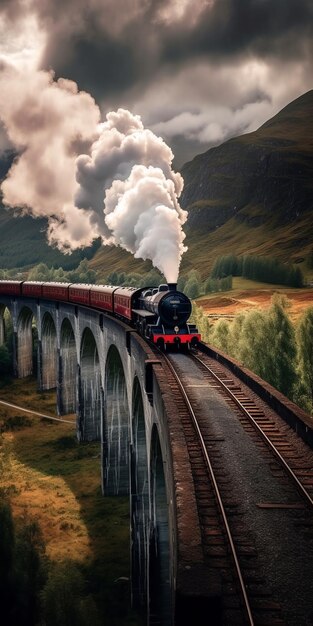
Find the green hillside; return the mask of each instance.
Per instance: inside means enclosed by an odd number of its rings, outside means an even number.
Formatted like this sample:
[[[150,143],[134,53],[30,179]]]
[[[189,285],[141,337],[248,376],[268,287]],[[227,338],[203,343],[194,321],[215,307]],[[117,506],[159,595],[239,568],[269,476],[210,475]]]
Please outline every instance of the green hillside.
[[[17,267],[25,267],[35,265],[43,261],[50,266],[60,267],[61,266],[65,269],[72,269],[76,267],[84,257],[92,258],[99,246],[98,242],[90,248],[74,252],[72,255],[65,255],[48,245],[45,234],[47,226],[47,220],[40,218],[34,219],[30,216],[18,217],[12,217],[12,212],[7,210],[0,204],[0,268],[4,268],[9,269]]]

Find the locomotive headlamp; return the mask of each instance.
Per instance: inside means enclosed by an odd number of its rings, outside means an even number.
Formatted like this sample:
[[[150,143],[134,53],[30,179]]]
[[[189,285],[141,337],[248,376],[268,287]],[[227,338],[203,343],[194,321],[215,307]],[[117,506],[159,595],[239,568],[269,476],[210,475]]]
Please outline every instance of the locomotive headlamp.
[[[176,326],[175,325],[174,330],[177,334],[179,332],[179,328],[180,327]]]

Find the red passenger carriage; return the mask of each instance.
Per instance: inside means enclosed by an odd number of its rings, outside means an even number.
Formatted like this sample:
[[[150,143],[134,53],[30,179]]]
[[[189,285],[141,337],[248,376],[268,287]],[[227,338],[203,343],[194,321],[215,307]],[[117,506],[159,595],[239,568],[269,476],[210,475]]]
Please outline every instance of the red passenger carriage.
[[[68,301],[69,297],[68,295],[69,289],[69,283],[64,283],[51,282],[47,283],[42,283],[42,297],[49,299],[52,299],[64,301]]]
[[[102,309],[108,312],[113,312],[113,294],[118,288],[114,286],[102,285],[93,285],[90,290],[90,306],[97,308]]]
[[[4,295],[21,295],[21,291],[22,281],[15,281],[1,280],[0,283],[0,293]]]
[[[132,310],[135,306],[135,303],[142,291],[142,289],[133,288],[129,287],[118,287],[114,292],[114,297],[113,295],[114,303],[114,313],[131,321],[133,318],[132,314]]]
[[[70,302],[72,302],[83,305],[88,306],[90,305],[90,292],[91,286],[77,283],[75,284],[69,284],[69,294],[68,298]]]
[[[22,294],[25,296],[36,297],[38,298],[42,296],[42,287],[43,283],[36,281],[28,281],[23,283],[22,288]]]

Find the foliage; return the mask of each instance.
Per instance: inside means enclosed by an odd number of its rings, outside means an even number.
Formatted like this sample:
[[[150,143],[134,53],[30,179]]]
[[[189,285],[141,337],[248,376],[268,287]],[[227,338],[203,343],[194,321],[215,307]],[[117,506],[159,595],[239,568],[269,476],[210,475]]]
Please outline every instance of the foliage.
[[[151,271],[143,275],[135,272],[131,273],[119,272],[114,271],[109,274],[104,282],[111,285],[120,286],[125,286],[141,288],[147,286],[156,287],[160,284],[166,282],[164,277],[155,269],[152,269]]]
[[[238,350],[239,342],[241,341],[244,334],[242,328],[243,330],[243,325],[245,321],[245,315],[239,312],[235,317],[232,323],[231,328],[231,332],[229,332],[228,339],[227,351],[232,357],[236,357]]]
[[[267,332],[266,323],[266,315],[263,311],[253,310],[242,316],[241,333],[238,341],[235,343],[238,338],[238,330],[236,327],[235,322],[231,325],[230,334],[232,338],[233,354],[247,367],[263,378],[267,380],[267,367],[268,347],[265,338]]]
[[[205,280],[204,285],[204,293],[212,293],[217,292],[228,291],[232,289],[232,275],[229,275],[222,278],[214,278],[210,277]]]
[[[28,280],[43,282],[57,282],[80,283],[84,283],[91,284],[96,282],[97,272],[89,268],[87,259],[83,259],[77,268],[66,272],[62,267],[56,268],[51,268],[42,262],[32,268],[28,275]]]
[[[185,285],[187,281],[187,277],[183,275],[180,275],[178,279],[177,287],[178,291],[184,291]]]
[[[298,358],[298,372],[300,377],[301,385],[299,393],[305,408],[308,410],[313,411],[313,307],[309,307],[303,314],[300,319],[296,331]]]
[[[200,272],[196,270],[192,270],[185,274],[180,276],[177,283],[177,289],[184,292],[192,301],[200,295],[208,292],[223,291],[229,291],[232,287],[232,276],[221,279],[213,280],[209,277],[206,281],[202,281]],[[162,283],[166,283],[165,278],[155,269],[143,275],[136,273],[129,273],[113,271],[107,276],[105,282],[111,285],[136,287],[141,288],[146,286],[157,287]]]
[[[16,416],[7,417],[2,423],[0,420],[0,432],[10,431],[14,431],[22,429],[26,427],[30,427],[32,424],[32,420],[28,417],[24,415],[14,415]]]
[[[294,265],[281,263],[276,258],[270,257],[265,257],[253,255],[247,255],[240,257],[231,254],[229,255],[221,256],[217,258],[212,269],[211,276],[212,279],[223,278],[229,275],[236,276],[240,275],[250,279],[275,284],[281,284],[296,287],[303,287],[303,277],[300,268]]]
[[[40,528],[36,521],[29,521],[17,532],[16,547],[15,570],[15,590],[16,601],[14,609],[14,624],[24,626],[36,624],[40,613],[39,593],[45,581],[46,573],[45,549]]]
[[[16,529],[13,519],[10,504],[1,496],[0,501],[0,577],[1,583],[0,587],[1,615],[3,622],[7,626],[32,626],[38,622],[39,612],[39,592],[45,582],[45,566],[44,547],[39,527],[37,522],[27,522],[22,529]]]
[[[313,405],[313,308],[309,308],[303,315],[299,322],[296,333],[288,314],[288,302],[285,297],[275,293],[272,299],[271,307],[266,311],[254,310],[236,315],[233,321],[219,320],[210,334],[210,342],[218,348],[232,356],[291,399],[295,401],[306,410],[312,411]]]
[[[193,303],[191,320],[196,326],[204,342],[208,343],[210,339],[210,332],[211,330],[209,320],[202,307],[197,305]]]
[[[196,279],[191,277],[192,278],[189,278],[185,285],[184,291],[187,296],[192,300],[196,298],[200,295],[200,287],[199,283]]]
[[[212,336],[212,343],[222,350],[224,352],[228,352],[229,332],[229,326],[226,320],[221,319],[215,324]]]
[[[233,253],[228,255],[224,255],[217,258],[213,266],[211,273],[211,278],[222,278],[230,275],[234,276],[241,275],[242,269],[242,257],[236,257]]]
[[[44,622],[45,626],[86,626],[91,623],[95,626],[100,623],[96,607],[91,597],[86,597],[83,576],[75,564],[71,561],[66,561],[52,566],[49,573],[47,582],[41,594]]]
[[[268,354],[267,379],[271,384],[292,400],[294,396],[294,389],[296,377],[296,352],[295,331],[286,311],[288,304],[287,299],[277,294],[272,297],[272,304],[267,316],[267,350]]]

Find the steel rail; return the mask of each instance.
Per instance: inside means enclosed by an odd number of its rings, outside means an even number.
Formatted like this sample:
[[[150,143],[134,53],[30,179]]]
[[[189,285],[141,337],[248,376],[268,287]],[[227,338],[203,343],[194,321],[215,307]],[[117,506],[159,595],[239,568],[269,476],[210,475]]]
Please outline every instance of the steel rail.
[[[232,399],[248,418],[255,428],[266,442],[281,464],[295,483],[299,491],[306,501],[313,507],[313,500],[307,491],[283,457],[250,413],[243,405],[242,403],[212,369],[196,355],[192,353],[192,358],[199,362],[214,378],[226,391]]]
[[[254,626],[254,622],[250,605],[245,586],[238,559],[236,550],[227,518],[222,499],[218,485],[215,477],[214,472],[198,422],[190,401],[182,383],[173,365],[167,356],[163,352],[162,355],[165,359],[179,386],[198,435],[202,450],[207,466],[212,483],[214,487],[216,497],[225,528],[227,537],[239,582],[244,603],[244,607],[246,611],[249,625]]]

